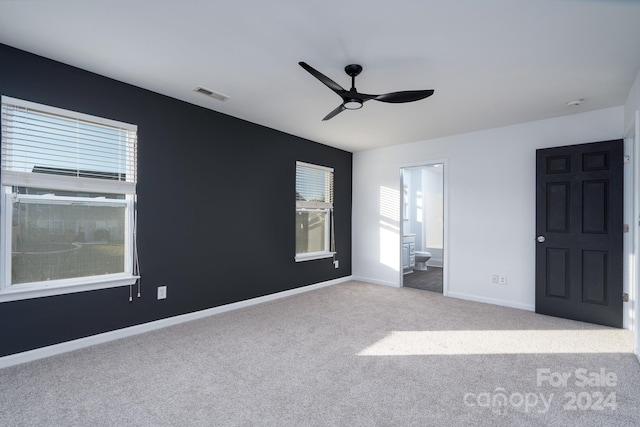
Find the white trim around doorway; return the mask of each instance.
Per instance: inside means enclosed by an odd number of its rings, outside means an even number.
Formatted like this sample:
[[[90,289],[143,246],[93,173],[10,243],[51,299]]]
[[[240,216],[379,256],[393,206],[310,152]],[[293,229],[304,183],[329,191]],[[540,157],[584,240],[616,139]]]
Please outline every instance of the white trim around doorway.
[[[404,223],[403,219],[404,197],[403,169],[430,166],[438,164],[443,164],[443,253],[443,296],[449,296],[449,253],[450,251],[449,244],[449,163],[447,157],[440,159],[434,159],[404,164],[401,164],[399,170],[399,185],[400,203],[399,210],[400,228],[399,245],[398,249],[399,253],[399,264],[398,268],[399,272],[399,283],[401,288],[403,285],[402,250],[402,237],[404,234]]]

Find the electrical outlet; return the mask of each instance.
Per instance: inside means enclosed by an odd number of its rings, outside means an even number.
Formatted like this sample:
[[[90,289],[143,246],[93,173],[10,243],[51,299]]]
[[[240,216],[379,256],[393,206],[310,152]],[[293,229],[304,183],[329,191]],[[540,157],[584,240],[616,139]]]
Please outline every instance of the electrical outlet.
[[[167,293],[167,286],[163,285],[164,286],[159,286],[157,289],[157,300],[166,299]]]
[[[500,275],[498,279],[498,283],[501,285],[506,285],[507,283],[507,277],[503,275]]]
[[[494,284],[499,284],[499,276],[497,274],[493,274],[495,275],[492,275],[491,283]]]
[[[334,268],[337,269],[339,268],[339,260],[334,260]]]

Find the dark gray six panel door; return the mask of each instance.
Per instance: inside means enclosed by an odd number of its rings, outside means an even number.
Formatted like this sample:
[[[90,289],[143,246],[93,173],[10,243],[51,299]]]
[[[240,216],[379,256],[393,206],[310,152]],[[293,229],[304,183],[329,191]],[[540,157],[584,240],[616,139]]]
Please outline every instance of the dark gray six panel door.
[[[622,327],[622,292],[623,268],[622,249],[623,235],[623,140],[601,142],[537,150],[536,265],[536,312],[549,315],[617,327]]]

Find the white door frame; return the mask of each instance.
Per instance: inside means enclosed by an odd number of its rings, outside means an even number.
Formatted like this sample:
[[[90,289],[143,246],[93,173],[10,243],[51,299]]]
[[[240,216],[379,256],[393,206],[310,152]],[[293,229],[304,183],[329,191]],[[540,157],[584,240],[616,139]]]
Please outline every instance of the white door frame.
[[[407,168],[413,168],[429,166],[439,164],[443,165],[443,254],[443,295],[448,297],[449,288],[448,283],[449,271],[448,273],[449,263],[449,188],[448,182],[449,180],[449,164],[447,158],[422,161],[401,165],[399,171],[399,191],[400,197],[399,216],[400,220],[399,253],[399,263],[398,267],[399,273],[399,286],[403,287],[402,249],[402,242],[404,234],[404,216],[403,212],[404,206],[404,193],[403,170]]]
[[[633,329],[634,337],[634,352],[640,360],[640,321],[639,317],[640,309],[640,256],[639,252],[640,248],[640,197],[638,193],[640,189],[640,111],[637,110],[633,121],[625,133],[625,155],[630,155],[631,165],[630,171],[625,169],[625,223],[629,224],[629,231],[628,240],[624,239],[627,244],[624,252],[625,258],[625,275],[629,275],[625,281],[631,301],[630,307],[626,307],[625,319],[630,318],[632,323],[624,327]]]

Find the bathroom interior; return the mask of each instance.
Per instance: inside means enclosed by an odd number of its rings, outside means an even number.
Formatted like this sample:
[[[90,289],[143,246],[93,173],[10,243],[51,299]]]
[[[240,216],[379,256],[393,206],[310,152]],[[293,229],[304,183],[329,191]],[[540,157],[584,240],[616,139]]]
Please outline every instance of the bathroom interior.
[[[402,168],[402,212],[403,216],[402,227],[402,278],[403,286],[443,293],[444,228],[444,163],[437,163],[428,165]]]

